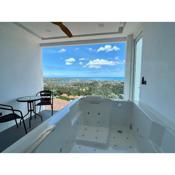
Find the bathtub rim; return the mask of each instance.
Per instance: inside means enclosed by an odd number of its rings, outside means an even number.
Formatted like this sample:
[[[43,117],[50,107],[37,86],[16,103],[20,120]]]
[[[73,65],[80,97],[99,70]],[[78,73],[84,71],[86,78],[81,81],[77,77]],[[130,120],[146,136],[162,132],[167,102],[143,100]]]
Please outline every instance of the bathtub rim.
[[[76,104],[78,104],[81,99],[86,97],[81,97],[79,98],[74,100],[69,103],[66,107],[59,111],[54,114],[53,116],[42,123],[37,127],[17,141],[5,149],[2,153],[17,153],[24,152],[20,150],[24,150],[28,148],[25,148],[30,146],[28,145],[32,145],[36,141],[40,134],[46,130],[50,127],[55,125],[63,119],[65,115],[69,113],[72,107]],[[132,104],[136,106],[136,108],[140,109],[148,118],[151,122],[155,122],[161,125],[166,126],[164,127],[174,135],[174,129],[167,124],[166,122],[162,121],[156,116],[154,111],[151,111],[151,108],[150,108],[142,103],[136,103],[132,101],[126,100],[121,100],[123,101],[117,100],[112,100],[110,101],[117,102],[127,102]],[[103,99],[108,99],[106,98],[100,98]],[[158,150],[161,151],[163,150]],[[28,139],[28,143],[27,141]],[[30,141],[31,143],[29,143]],[[32,142],[31,141],[32,139]]]
[[[30,132],[26,135],[25,135],[14,143],[5,149],[2,153],[24,153],[25,151],[26,150],[36,142],[38,138],[43,133],[51,127],[53,127],[64,118],[65,115],[68,114],[71,109],[71,107],[75,105],[79,100],[80,98],[73,100],[64,108],[57,112],[51,117],[49,118],[45,121],[35,128]],[[20,148],[18,147],[21,146]]]

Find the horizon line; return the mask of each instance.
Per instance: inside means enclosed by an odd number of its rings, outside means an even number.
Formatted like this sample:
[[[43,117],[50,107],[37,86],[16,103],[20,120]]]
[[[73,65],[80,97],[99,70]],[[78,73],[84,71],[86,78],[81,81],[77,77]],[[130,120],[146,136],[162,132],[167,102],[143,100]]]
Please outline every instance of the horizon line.
[[[117,76],[113,77],[113,76],[108,77],[102,76],[101,77],[97,76],[67,76],[63,77],[55,76],[42,76],[45,78],[49,78],[53,77],[58,78],[126,78],[123,76]]]

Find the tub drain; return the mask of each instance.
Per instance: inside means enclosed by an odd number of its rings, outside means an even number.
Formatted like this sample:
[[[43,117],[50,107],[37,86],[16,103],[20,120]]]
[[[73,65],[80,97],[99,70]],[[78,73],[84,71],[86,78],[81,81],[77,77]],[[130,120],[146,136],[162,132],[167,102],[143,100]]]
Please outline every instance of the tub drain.
[[[121,130],[116,131],[121,134],[123,131]]]

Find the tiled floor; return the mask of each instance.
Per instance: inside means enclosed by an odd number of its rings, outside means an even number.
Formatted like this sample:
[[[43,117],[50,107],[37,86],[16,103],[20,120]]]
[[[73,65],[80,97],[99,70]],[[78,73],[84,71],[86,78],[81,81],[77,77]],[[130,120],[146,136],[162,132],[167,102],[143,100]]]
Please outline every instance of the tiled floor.
[[[108,128],[95,127],[81,126],[79,132],[77,136],[77,142],[73,147],[71,151],[71,152],[76,153],[128,153],[128,152],[132,153],[139,152],[137,148],[137,143],[132,133],[132,131],[125,127],[119,126],[110,130],[110,133]],[[100,147],[103,146],[106,145],[106,147]],[[81,140],[82,142],[79,141]],[[100,143],[101,145],[98,144]]]
[[[81,125],[76,138],[77,142],[80,142],[86,144],[84,145],[88,145],[101,144],[99,145],[103,146],[107,145],[109,134],[109,129],[104,127],[93,127],[85,125]]]
[[[25,131],[24,130],[23,125],[22,125],[17,128],[16,125],[13,126],[1,132],[0,133],[0,152],[1,152],[9,146],[14,143],[18,140],[25,135]],[[36,119],[34,116],[31,122],[31,127],[30,129],[28,123],[28,119],[25,120],[26,125],[28,132],[29,132],[42,123],[40,118],[38,116]],[[41,111],[41,114],[43,118],[43,122],[44,121],[51,117],[51,111],[49,110],[44,110],[46,111]],[[54,113],[56,112],[55,110]]]
[[[116,128],[112,128],[110,133],[109,142],[109,150],[114,150],[114,152],[138,152],[137,146],[137,142],[133,134],[133,131],[128,128],[121,126],[117,126]]]

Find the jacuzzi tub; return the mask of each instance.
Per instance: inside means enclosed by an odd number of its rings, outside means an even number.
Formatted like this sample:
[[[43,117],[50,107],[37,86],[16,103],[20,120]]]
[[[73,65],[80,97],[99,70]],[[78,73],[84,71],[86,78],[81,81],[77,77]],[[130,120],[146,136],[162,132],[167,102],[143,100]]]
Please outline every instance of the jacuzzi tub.
[[[90,97],[84,97],[73,101],[66,107],[52,116],[52,117],[44,122],[39,126],[15,143],[6,149],[4,152],[23,152],[46,153],[93,153],[97,152],[102,153],[126,153],[149,152],[175,152],[175,136],[173,128],[168,127],[167,125],[156,119],[156,117],[151,113],[143,111],[140,107],[129,101],[114,101],[98,97],[88,96]]]

